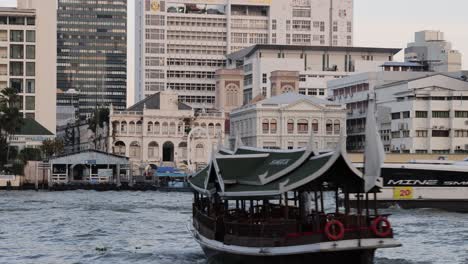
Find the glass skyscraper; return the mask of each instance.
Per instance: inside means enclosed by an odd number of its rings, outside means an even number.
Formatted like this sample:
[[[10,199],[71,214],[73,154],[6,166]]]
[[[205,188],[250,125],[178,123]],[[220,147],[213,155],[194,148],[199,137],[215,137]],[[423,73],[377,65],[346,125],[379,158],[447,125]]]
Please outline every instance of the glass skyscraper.
[[[57,88],[65,92],[70,89],[74,89],[79,92],[79,117],[89,117],[97,108],[106,107],[113,105],[115,109],[126,109],[127,33],[127,0],[58,0],[57,29]],[[57,93],[60,98],[62,93]]]

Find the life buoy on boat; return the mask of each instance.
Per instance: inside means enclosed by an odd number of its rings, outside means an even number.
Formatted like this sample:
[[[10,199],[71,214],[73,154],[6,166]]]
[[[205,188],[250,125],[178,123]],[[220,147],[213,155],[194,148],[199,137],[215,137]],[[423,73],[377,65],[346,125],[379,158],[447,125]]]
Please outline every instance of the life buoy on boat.
[[[387,237],[391,234],[391,225],[387,218],[382,216],[380,216],[378,217],[372,221],[371,228],[372,232],[377,236],[382,238]]]
[[[338,220],[333,219],[333,220],[327,222],[325,226],[325,230],[324,231],[326,235],[329,240],[335,241],[343,239],[345,233],[345,229],[343,223],[342,223]]]

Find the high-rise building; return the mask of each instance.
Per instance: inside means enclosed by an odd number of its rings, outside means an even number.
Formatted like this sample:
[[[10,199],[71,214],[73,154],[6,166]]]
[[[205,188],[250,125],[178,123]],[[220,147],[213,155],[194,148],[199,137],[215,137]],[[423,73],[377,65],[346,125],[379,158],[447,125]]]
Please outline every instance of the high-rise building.
[[[126,109],[127,27],[127,0],[58,0],[57,56],[57,88],[63,91],[74,89],[79,92],[79,116],[84,117],[89,116],[98,108],[113,105],[115,109]],[[59,98],[67,93],[58,93]]]
[[[34,119],[49,131],[55,134],[56,128],[55,111],[56,91],[55,87],[56,81],[56,15],[56,0],[17,0],[18,8],[0,8],[0,90],[7,87],[15,88],[21,98],[20,109],[25,118]]]
[[[188,104],[195,108],[213,108],[215,101],[215,70],[225,67],[226,55],[256,44],[310,45],[319,46],[353,46],[353,0],[244,0],[174,0],[170,1],[154,0],[136,0],[136,11],[135,100],[139,101],[147,96],[166,89],[177,91],[180,101]]]
[[[423,64],[429,71],[442,72],[456,72],[461,70],[462,60],[462,56],[460,52],[452,49],[452,44],[444,39],[444,33],[440,31],[426,30],[426,31],[415,32],[415,42],[409,43],[407,48],[405,50],[405,61],[410,62],[415,62]]]

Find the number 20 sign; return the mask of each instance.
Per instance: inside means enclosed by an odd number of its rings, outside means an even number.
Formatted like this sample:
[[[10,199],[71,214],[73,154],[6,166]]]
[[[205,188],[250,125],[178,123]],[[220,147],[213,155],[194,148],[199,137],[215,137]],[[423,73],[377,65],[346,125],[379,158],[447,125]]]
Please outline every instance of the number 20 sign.
[[[394,187],[394,199],[399,199],[403,200],[408,199],[413,199],[413,187]]]

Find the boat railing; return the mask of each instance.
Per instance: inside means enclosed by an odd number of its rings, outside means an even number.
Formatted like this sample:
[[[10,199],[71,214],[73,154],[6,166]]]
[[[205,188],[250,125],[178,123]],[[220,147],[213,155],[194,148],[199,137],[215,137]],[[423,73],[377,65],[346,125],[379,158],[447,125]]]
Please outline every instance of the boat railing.
[[[243,237],[283,237],[287,234],[292,232],[296,232],[297,228],[297,220],[267,220],[265,221],[253,221],[249,223],[235,222],[225,222],[225,230],[226,234],[231,235]]]

